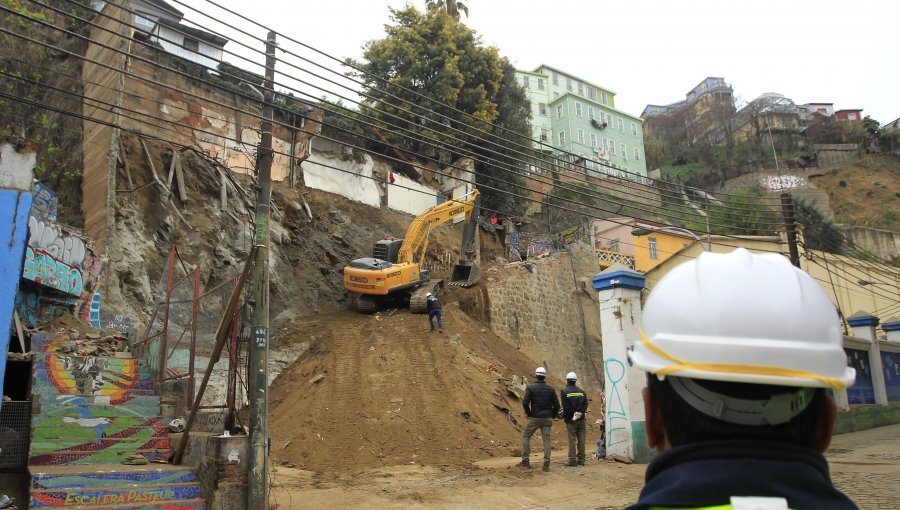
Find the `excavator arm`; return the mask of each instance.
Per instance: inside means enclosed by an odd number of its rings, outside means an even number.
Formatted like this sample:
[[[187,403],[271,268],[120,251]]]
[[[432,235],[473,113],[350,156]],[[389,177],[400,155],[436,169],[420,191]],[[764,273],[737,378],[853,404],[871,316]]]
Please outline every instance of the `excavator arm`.
[[[431,208],[414,219],[407,231],[402,244],[399,250],[397,259],[398,263],[421,263],[426,251],[429,240],[429,234],[432,228],[444,223],[461,214],[465,214],[466,221],[470,220],[479,192],[476,188],[468,194],[456,199],[452,199]]]

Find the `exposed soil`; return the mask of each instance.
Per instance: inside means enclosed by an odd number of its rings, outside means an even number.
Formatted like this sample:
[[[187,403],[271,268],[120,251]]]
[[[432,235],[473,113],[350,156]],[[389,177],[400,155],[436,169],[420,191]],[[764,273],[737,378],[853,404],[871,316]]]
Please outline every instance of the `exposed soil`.
[[[829,196],[835,220],[843,224],[864,226],[893,231],[900,231],[900,159],[885,155],[866,155],[857,163],[845,165],[822,176],[810,179],[814,186],[825,191]]]
[[[519,455],[521,431],[525,417],[520,405],[525,383],[537,364],[461,311],[449,291],[444,291],[444,334],[429,333],[426,315],[413,315],[407,310],[394,310],[369,316],[349,312],[299,319],[291,323],[277,350],[288,348],[292,342],[311,342],[309,350],[292,366],[282,372],[271,388],[272,458],[277,464],[318,472],[352,472],[397,465],[466,466],[478,460]],[[557,421],[553,435],[555,448],[563,448],[566,442],[564,425]],[[591,423],[587,436],[596,442],[597,428]],[[535,436],[532,449],[541,449]]]

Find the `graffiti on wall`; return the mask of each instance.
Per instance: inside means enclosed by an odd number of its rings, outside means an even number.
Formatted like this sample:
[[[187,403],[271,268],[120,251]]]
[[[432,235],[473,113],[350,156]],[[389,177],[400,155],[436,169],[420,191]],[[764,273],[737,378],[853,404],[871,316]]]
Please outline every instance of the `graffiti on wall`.
[[[45,253],[69,266],[82,267],[87,251],[84,241],[78,237],[71,235],[67,235],[58,227],[48,221],[41,220],[33,216],[29,216],[29,223],[30,235],[28,245]]]
[[[60,260],[55,259],[52,255],[45,251],[27,246],[23,271],[23,277],[42,285],[53,288],[65,293],[80,296],[84,289],[84,278],[80,268],[71,266]]]
[[[616,358],[609,358],[604,362],[605,372],[610,386],[608,392],[606,415],[607,419],[607,448],[617,444],[629,443],[631,436],[628,426],[628,419],[620,385],[622,385],[626,375],[625,363]]]
[[[771,191],[787,190],[801,187],[805,185],[806,183],[804,178],[794,175],[779,175],[777,176],[768,176],[763,179],[763,185]]]

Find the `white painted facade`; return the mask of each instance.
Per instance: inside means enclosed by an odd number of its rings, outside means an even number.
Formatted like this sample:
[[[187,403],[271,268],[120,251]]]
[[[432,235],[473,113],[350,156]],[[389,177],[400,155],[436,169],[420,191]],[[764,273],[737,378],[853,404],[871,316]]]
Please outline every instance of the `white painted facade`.
[[[215,69],[222,60],[223,51],[222,47],[215,46],[206,41],[182,33],[170,27],[157,24],[152,39],[157,42],[168,52],[207,67]],[[193,44],[197,44],[197,50],[186,49],[186,46]],[[180,40],[181,44],[177,44]]]
[[[394,183],[388,183],[387,190],[387,205],[391,209],[407,213],[418,216],[418,215],[437,204],[437,191],[404,176],[394,173]]]

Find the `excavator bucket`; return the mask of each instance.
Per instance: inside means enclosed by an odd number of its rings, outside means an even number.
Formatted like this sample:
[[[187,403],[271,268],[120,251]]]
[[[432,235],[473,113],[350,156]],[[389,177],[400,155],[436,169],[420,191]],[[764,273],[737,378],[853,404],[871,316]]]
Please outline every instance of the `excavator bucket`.
[[[478,206],[476,205],[471,217],[465,226],[460,251],[459,261],[454,265],[450,280],[449,285],[467,288],[475,285],[480,279],[481,268],[480,243],[479,231],[477,228]],[[480,201],[480,197],[476,200],[476,204]]]

